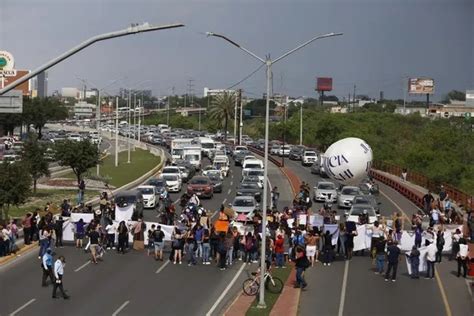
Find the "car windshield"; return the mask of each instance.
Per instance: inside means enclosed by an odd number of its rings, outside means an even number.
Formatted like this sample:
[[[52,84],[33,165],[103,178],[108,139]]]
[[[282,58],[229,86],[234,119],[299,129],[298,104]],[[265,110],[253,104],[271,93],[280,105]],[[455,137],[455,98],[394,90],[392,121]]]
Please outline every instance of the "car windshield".
[[[154,190],[151,188],[139,188],[139,189],[143,195],[149,195],[154,194]]]
[[[136,202],[136,196],[134,195],[125,195],[123,196],[118,196],[116,200],[116,204],[120,207],[125,207]]]
[[[163,179],[165,179],[167,181],[177,181],[178,177],[176,175],[172,174],[165,174],[163,175]]]
[[[254,206],[254,201],[251,199],[236,199],[233,204],[234,206],[245,207],[250,207]]]
[[[316,153],[314,152],[307,152],[303,155],[308,156],[316,156]]]
[[[335,185],[331,183],[321,183],[318,185],[318,189],[325,190],[333,190],[335,189]]]
[[[360,194],[360,190],[355,188],[344,188],[341,193],[341,194],[346,195],[356,195]]]
[[[207,179],[203,178],[195,178],[197,179],[192,179],[189,183],[193,185],[204,185],[209,184],[209,181]]]
[[[247,174],[250,176],[263,176],[264,173],[263,170],[250,170],[252,171],[248,171]]]
[[[162,180],[151,180],[147,182],[149,183],[147,184],[152,185],[156,187],[163,187],[167,184],[164,183],[166,182]]]
[[[214,143],[201,143],[201,147],[207,149],[213,149],[214,147]]]
[[[195,154],[187,154],[185,157],[186,160],[189,161],[195,161],[199,160],[199,155]]]
[[[261,165],[256,163],[254,164],[252,164],[248,163],[250,164],[245,164],[245,168],[261,168]]]
[[[167,168],[163,169],[162,173],[165,174],[175,174],[179,173],[179,169],[177,168]]]
[[[364,213],[364,209],[365,211],[366,209],[368,216],[375,216],[375,212],[372,208],[368,207],[353,207],[351,210],[350,215],[353,216],[358,216]]]
[[[243,189],[259,189],[258,185],[256,183],[252,182],[249,182],[245,183],[241,183],[240,188]]]

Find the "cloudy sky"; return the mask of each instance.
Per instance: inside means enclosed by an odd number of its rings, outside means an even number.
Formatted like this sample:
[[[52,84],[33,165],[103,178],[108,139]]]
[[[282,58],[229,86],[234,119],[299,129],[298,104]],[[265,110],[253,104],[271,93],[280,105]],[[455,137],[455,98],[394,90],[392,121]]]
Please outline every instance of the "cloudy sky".
[[[90,86],[104,87],[120,77],[119,82],[107,89],[112,94],[119,86],[149,88],[157,95],[167,95],[174,86],[176,93],[186,93],[189,79],[193,79],[195,94],[201,95],[204,87],[227,88],[245,77],[258,67],[260,63],[218,38],[207,38],[202,34],[208,30],[223,34],[263,57],[268,53],[274,58],[316,35],[331,32],[344,32],[343,36],[318,41],[274,65],[274,91],[294,96],[315,96],[314,86],[316,76],[334,77],[334,93],[340,97],[347,96],[356,84],[356,93],[377,97],[382,90],[387,98],[403,97],[404,78],[420,76],[433,77],[436,83],[435,100],[452,89],[474,89],[474,1],[470,0],[282,0],[265,1],[261,0],[188,0],[0,0],[0,50],[10,51],[15,57],[16,69],[33,69],[86,39],[97,34],[122,29],[135,22],[147,22],[158,25],[179,22],[186,24],[186,28],[129,36],[95,44],[49,70],[49,93],[62,87],[81,87],[80,78],[88,81]],[[252,77],[239,85],[249,96],[260,96],[265,90],[265,74],[263,68]]]

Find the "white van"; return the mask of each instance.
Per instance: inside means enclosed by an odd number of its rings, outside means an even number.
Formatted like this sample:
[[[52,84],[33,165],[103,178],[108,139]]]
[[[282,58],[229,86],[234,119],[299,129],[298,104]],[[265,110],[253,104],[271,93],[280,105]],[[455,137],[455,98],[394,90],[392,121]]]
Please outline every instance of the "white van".
[[[243,161],[243,166],[242,164],[243,169],[263,169],[264,167],[263,161],[262,161],[258,159],[250,159]]]

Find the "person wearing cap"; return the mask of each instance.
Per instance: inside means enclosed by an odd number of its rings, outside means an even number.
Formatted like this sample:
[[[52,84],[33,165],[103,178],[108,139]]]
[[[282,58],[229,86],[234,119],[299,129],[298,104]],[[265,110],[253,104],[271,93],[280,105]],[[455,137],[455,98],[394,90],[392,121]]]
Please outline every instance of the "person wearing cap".
[[[50,279],[52,284],[54,284],[53,271],[53,264],[52,249],[48,248],[42,258],[42,267],[43,271],[42,280],[42,286],[46,288],[47,284],[46,282],[49,276]]]
[[[52,298],[57,298],[56,294],[57,288],[59,288],[64,299],[68,299],[70,298],[65,292],[63,286],[63,282],[64,269],[66,261],[64,256],[60,256],[56,261],[54,265],[54,275],[56,280],[55,280],[53,288]]]

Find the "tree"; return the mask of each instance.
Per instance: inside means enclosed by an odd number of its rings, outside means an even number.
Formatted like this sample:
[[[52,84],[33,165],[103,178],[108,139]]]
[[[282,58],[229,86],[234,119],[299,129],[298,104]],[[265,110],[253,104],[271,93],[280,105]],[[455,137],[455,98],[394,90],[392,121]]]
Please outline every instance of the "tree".
[[[8,133],[13,134],[14,129],[17,127],[22,125],[23,119],[22,114],[9,114],[4,113],[0,114],[0,130],[3,130],[3,133],[7,134]]]
[[[88,140],[83,140],[79,142],[70,140],[65,140],[55,144],[54,149],[54,156],[56,161],[62,166],[69,166],[73,171],[76,176],[79,185],[83,175],[88,169],[100,163],[99,151],[97,145],[93,144]]]
[[[31,178],[25,167],[22,163],[0,163],[0,207],[2,210],[2,219],[4,220],[8,219],[8,213],[10,205],[18,205],[25,202],[30,193],[31,183]]]
[[[45,158],[45,154],[47,149],[46,145],[40,143],[36,135],[32,133],[29,133],[27,141],[24,144],[23,156],[23,160],[28,171],[28,172],[33,180],[33,192],[36,193],[37,180],[43,176],[49,176],[50,174],[48,166],[48,163]]]
[[[209,108],[208,113],[209,118],[213,120],[217,123],[220,128],[224,127],[224,139],[227,140],[228,121],[233,118],[235,102],[235,95],[225,92],[214,97],[212,103]]]
[[[464,101],[466,100],[466,96],[465,93],[457,90],[452,90],[443,98],[443,102],[445,103],[449,103],[452,101],[450,100]]]
[[[68,117],[68,112],[67,108],[60,103],[58,99],[54,98],[24,98],[23,116],[24,120],[28,125],[32,124],[38,133],[38,138],[41,139],[42,137],[42,130],[45,124],[49,121],[56,120],[60,120],[64,119]]]

